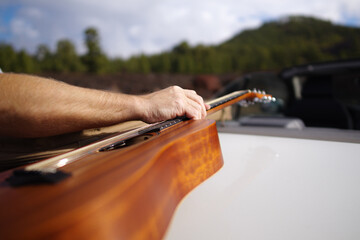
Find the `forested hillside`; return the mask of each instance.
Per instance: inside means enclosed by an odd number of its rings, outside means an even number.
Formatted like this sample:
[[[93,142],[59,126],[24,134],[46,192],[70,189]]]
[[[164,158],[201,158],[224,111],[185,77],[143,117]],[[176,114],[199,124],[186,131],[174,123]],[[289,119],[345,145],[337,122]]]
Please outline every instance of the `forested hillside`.
[[[3,71],[12,72],[39,73],[61,73],[84,72],[101,74],[126,72],[133,73],[181,73],[194,74],[209,73],[213,74],[232,73],[240,73],[258,70],[277,70],[288,66],[310,62],[334,60],[360,57],[360,28],[340,26],[327,21],[308,17],[294,16],[266,23],[257,29],[245,30],[227,41],[217,46],[207,46],[201,45],[191,46],[185,41],[180,43],[170,51],[154,55],[140,55],[125,59],[117,58],[111,59],[103,52],[97,29],[89,28],[84,31],[84,40],[87,52],[80,56],[77,52],[73,43],[67,39],[60,39],[57,43],[55,52],[50,51],[48,46],[40,44],[35,54],[31,55],[24,50],[16,51],[10,43],[0,43],[0,66]]]
[[[226,55],[231,54],[233,57],[233,69],[247,69],[251,70],[266,69],[276,69],[297,64],[302,64],[310,62],[334,60],[360,57],[360,28],[352,28],[343,26],[335,25],[330,22],[308,17],[290,17],[274,22],[265,23],[258,29],[244,31],[226,42],[217,47],[218,51]]]

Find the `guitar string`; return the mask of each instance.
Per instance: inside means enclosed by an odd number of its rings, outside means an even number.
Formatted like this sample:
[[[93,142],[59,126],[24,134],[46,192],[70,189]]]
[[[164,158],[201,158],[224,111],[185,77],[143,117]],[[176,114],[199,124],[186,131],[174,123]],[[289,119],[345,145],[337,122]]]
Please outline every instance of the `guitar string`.
[[[89,154],[97,152],[98,150],[106,147],[115,142],[123,141],[139,135],[155,131],[160,131],[166,128],[174,125],[186,120],[186,117],[180,117],[178,118],[169,120],[158,123],[151,124],[107,139],[89,145],[52,158],[30,165],[24,168],[27,171],[56,172],[58,168],[60,168],[73,162]],[[237,98],[247,93],[251,93],[250,89],[245,91],[238,91],[210,101],[206,103],[210,105],[210,109],[208,111]]]

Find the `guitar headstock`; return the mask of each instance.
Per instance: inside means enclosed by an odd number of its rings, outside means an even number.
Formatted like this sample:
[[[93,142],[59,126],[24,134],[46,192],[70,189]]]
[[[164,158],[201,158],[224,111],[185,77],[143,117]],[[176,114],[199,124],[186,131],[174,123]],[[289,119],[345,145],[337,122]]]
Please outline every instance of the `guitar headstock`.
[[[242,106],[247,106],[256,103],[268,103],[275,102],[276,100],[276,98],[269,94],[268,94],[264,91],[263,91],[255,89],[251,90],[248,90],[247,96],[248,97],[238,102]]]
[[[270,95],[265,93],[264,91],[260,91],[255,89],[253,90],[244,90],[236,91],[232,93],[228,94],[216,99],[215,99],[208,102],[206,103],[210,105],[210,109],[206,112],[209,114],[215,112],[235,103],[239,104],[241,106],[247,106],[251,104],[258,103],[268,103],[276,101],[276,99]]]

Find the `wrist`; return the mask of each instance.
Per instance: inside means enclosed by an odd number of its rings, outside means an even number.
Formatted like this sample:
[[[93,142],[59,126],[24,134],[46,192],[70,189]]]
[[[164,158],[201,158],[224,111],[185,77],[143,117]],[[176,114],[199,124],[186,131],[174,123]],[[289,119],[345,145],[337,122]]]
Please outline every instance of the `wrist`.
[[[130,110],[131,108],[133,112],[133,116],[132,120],[137,119],[135,120],[140,120],[145,121],[146,117],[146,103],[147,103],[146,99],[142,96],[129,95],[130,99],[129,98],[130,104]]]

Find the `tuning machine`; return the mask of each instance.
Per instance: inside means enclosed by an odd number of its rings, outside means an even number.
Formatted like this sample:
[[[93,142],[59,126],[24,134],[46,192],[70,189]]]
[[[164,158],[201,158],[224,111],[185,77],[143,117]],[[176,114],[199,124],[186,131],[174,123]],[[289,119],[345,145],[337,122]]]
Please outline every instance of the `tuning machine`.
[[[276,98],[274,97],[269,96],[265,96],[261,98],[261,102],[264,103],[269,103],[277,101],[276,100]]]

